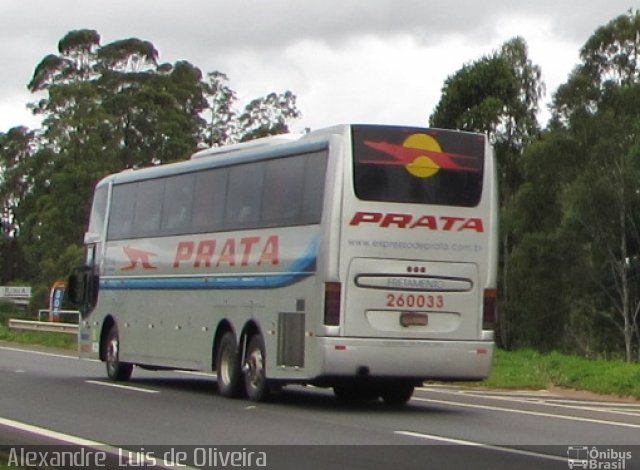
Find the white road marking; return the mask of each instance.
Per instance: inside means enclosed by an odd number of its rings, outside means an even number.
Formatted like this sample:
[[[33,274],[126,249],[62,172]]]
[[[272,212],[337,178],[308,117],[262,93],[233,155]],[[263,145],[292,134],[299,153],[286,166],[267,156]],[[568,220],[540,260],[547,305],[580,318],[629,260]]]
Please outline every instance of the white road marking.
[[[16,348],[3,346],[0,346],[0,350],[5,350],[15,352],[20,352],[27,353],[44,356],[51,357],[70,359],[78,360],[79,358],[77,356],[61,354],[57,353],[52,353],[27,349]]]
[[[603,413],[616,414],[626,416],[638,416],[640,413],[640,404],[619,402],[600,401],[575,399],[562,397],[545,391],[528,393],[525,391],[516,391],[511,392],[487,390],[486,392],[479,390],[455,390],[439,387],[432,389],[429,387],[421,387],[420,390],[459,396],[460,395],[476,397],[498,401],[504,401],[518,403],[528,403],[560,408],[589,411]]]
[[[451,385],[431,383],[430,384],[415,388],[418,390],[429,391],[440,391],[448,393],[464,394],[476,392],[480,393],[484,392],[482,390],[467,388],[457,388]],[[542,396],[557,396],[548,390],[543,389],[539,390],[499,390],[487,389],[487,393],[498,395],[502,394],[505,395],[519,395]]]
[[[413,396],[412,400],[424,402],[460,407],[503,412],[526,415],[559,419],[563,420],[589,423],[631,428],[640,429],[640,424],[626,423],[617,421],[580,417],[574,416],[560,415],[551,413],[525,410],[494,406],[475,404],[456,402],[458,401],[432,399],[417,397]]]
[[[554,455],[540,453],[516,449],[484,443],[464,440],[452,438],[409,431],[401,431],[394,431],[394,434],[435,441],[450,444],[477,447],[479,448],[507,453],[556,461],[567,462],[567,458]]]
[[[0,417],[0,426],[8,427],[40,436],[73,445],[88,447],[109,453],[110,454],[116,456],[120,459],[133,453],[135,455],[135,451],[129,451],[125,449],[111,446],[107,444],[79,437],[16,421]],[[159,458],[154,467],[160,466],[169,469],[179,468],[188,470],[192,468],[184,465],[176,465],[172,462]],[[146,462],[142,462],[136,462],[136,467]]]
[[[210,378],[216,377],[217,374],[213,372],[190,371],[184,371],[176,370],[175,372],[179,374],[195,376],[202,377],[212,377]]]
[[[96,385],[121,389],[139,392],[153,394],[157,394],[161,391],[132,386],[100,381],[92,380],[86,380],[85,383]]]
[[[54,353],[39,351],[28,349],[17,348],[5,346],[0,346],[0,350],[5,350],[15,352],[27,353],[37,355],[51,357],[69,359],[76,360],[80,360],[92,362],[102,362],[97,359],[81,358],[77,356],[70,353],[68,354]]]
[[[92,447],[109,448],[106,444],[66,434],[61,433],[44,428],[15,421],[6,418],[0,417],[0,425],[27,432],[75,445]]]

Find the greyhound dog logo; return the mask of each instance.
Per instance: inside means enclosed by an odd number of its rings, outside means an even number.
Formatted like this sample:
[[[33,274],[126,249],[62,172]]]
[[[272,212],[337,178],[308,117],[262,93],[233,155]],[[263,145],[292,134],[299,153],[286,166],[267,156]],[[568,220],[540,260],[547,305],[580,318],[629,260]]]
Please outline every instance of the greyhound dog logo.
[[[157,256],[157,254],[128,246],[122,247],[129,260],[129,264],[121,269],[121,271],[131,271],[136,269],[139,262],[144,270],[154,270],[158,268],[153,265],[150,260],[150,256]]]
[[[474,166],[476,159],[470,156],[444,152],[439,142],[429,134],[419,133],[408,136],[401,145],[384,142],[364,141],[365,145],[389,155],[394,160],[385,160],[363,161],[361,163],[388,165],[403,165],[411,175],[420,178],[430,178],[442,170],[477,172],[481,170]]]

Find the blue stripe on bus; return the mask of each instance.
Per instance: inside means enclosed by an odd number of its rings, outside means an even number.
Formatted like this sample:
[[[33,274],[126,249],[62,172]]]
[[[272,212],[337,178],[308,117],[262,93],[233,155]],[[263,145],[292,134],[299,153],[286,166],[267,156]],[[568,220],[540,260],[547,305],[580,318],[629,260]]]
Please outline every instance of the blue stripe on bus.
[[[216,289],[254,289],[287,287],[315,274],[317,254],[318,240],[316,239],[311,244],[305,255],[292,264],[288,271],[277,273],[266,273],[230,276],[226,275],[204,275],[189,277],[161,277],[157,276],[143,277],[124,277],[104,279],[100,279],[99,288],[105,290],[189,290]]]

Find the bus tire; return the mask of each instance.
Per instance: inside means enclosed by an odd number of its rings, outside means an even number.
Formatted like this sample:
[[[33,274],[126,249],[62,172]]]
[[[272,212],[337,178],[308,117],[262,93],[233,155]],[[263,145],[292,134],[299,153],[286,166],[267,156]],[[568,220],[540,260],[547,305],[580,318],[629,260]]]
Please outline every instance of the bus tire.
[[[268,398],[269,392],[269,386],[266,375],[265,360],[266,359],[264,341],[260,333],[253,335],[250,339],[247,348],[243,368],[245,391],[249,400],[256,402],[264,401]]]
[[[380,395],[378,389],[374,384],[363,382],[345,382],[343,383],[335,384],[333,387],[333,391],[336,399],[340,402],[345,403],[352,403],[368,401],[374,401],[378,399]]]
[[[398,381],[385,384],[381,390],[380,394],[383,400],[387,405],[394,406],[404,405],[409,401],[413,394],[415,386],[410,382]]]
[[[126,381],[130,379],[133,369],[133,364],[122,362],[119,359],[119,351],[120,347],[118,329],[116,324],[113,323],[106,338],[105,351],[105,359],[107,375],[111,380],[118,381]]]
[[[229,331],[222,335],[217,346],[216,359],[217,388],[220,395],[229,398],[234,398],[240,395],[242,383],[242,377],[237,345],[234,334]]]

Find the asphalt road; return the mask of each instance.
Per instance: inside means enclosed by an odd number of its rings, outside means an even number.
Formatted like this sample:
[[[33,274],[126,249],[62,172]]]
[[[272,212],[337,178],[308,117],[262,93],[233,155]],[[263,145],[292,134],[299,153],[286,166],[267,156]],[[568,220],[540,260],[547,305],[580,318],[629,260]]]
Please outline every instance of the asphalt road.
[[[215,391],[215,377],[199,374],[135,370],[131,381],[121,385],[107,381],[102,363],[79,360],[64,354],[34,351],[0,342],[0,447],[5,453],[12,452],[13,462],[19,462],[19,450],[35,452],[34,456],[41,457],[37,445],[61,444],[86,449],[100,449],[110,454],[108,468],[154,466],[181,468],[182,463],[197,467],[240,468],[422,469],[501,468],[569,468],[570,463],[583,468],[640,468],[640,403],[567,398],[547,392],[501,392],[430,385],[417,390],[407,407],[390,409],[381,402],[348,405],[337,402],[330,391],[311,387],[287,387],[268,404],[221,398]]]

